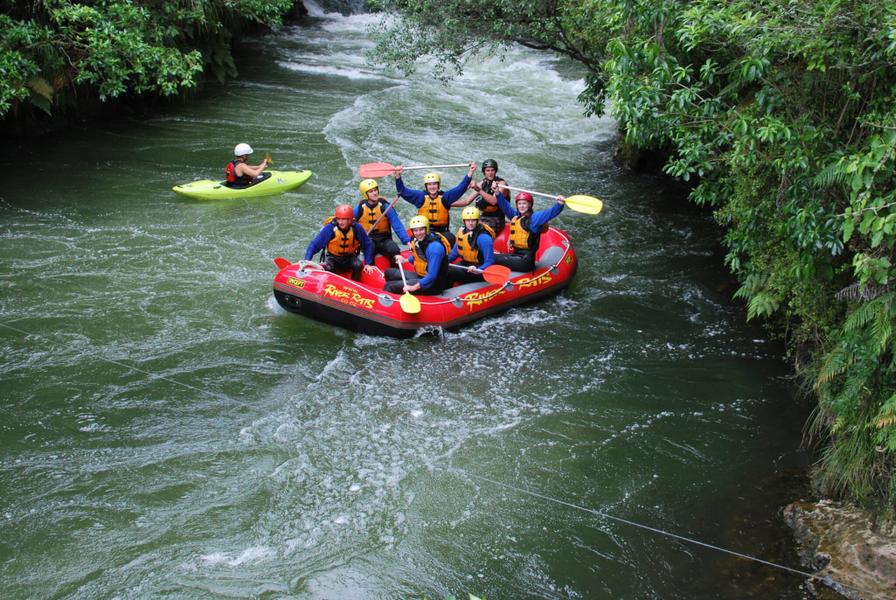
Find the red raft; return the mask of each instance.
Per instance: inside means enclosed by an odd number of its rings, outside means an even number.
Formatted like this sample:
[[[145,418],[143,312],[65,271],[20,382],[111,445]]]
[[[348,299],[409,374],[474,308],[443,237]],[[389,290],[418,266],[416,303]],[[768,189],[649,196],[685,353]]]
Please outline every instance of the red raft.
[[[383,256],[376,257],[378,271],[363,274],[361,281],[353,281],[347,276],[323,270],[317,263],[303,261],[283,267],[275,277],[273,287],[276,300],[287,311],[365,334],[406,338],[414,336],[419,330],[442,328],[453,330],[490,315],[505,311],[513,307],[537,301],[561,291],[569,285],[577,269],[577,258],[566,232],[555,228],[542,234],[534,272],[511,272],[510,277],[503,285],[481,282],[456,285],[437,295],[430,296],[418,295],[422,310],[415,314],[404,313],[399,302],[400,295],[383,292],[384,278],[382,272],[389,264]],[[507,251],[508,226],[495,241],[495,251]]]

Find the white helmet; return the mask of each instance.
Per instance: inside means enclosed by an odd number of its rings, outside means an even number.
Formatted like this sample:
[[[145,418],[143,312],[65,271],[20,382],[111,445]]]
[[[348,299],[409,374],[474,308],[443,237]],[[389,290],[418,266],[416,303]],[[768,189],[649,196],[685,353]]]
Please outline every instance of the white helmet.
[[[235,146],[234,151],[234,156],[240,156],[249,155],[253,153],[253,149],[248,144],[244,143],[240,143]]]

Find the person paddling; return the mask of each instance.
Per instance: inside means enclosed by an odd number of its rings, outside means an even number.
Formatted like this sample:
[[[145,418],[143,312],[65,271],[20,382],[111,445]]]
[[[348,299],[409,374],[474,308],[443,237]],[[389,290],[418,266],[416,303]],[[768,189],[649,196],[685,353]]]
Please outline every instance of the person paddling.
[[[386,282],[384,290],[391,293],[409,292],[418,295],[433,295],[441,293],[448,285],[448,264],[447,257],[450,246],[445,236],[440,233],[431,231],[428,220],[425,216],[417,215],[410,219],[409,224],[412,235],[410,246],[411,254],[410,261],[413,265],[415,274],[406,276],[407,283],[402,282],[401,263],[405,260],[400,254],[395,258],[399,264],[398,268],[388,268],[385,274]]]
[[[226,166],[225,170],[226,186],[234,188],[244,188],[258,182],[255,180],[260,177],[267,166],[269,161],[266,157],[259,165],[254,166],[248,165],[248,160],[253,151],[250,145],[246,143],[238,143],[234,149],[234,154],[235,158]]]
[[[441,176],[435,172],[428,172],[423,179],[426,191],[406,188],[402,179],[403,166],[398,166],[394,171],[396,190],[399,195],[418,209],[418,214],[427,218],[431,232],[442,234],[449,241],[449,245],[454,245],[454,236],[450,230],[450,215],[449,210],[455,201],[459,200],[470,184],[472,176],[476,169],[476,162],[471,162],[467,174],[458,185],[446,191],[441,191]]]
[[[510,219],[510,231],[508,242],[511,254],[495,254],[495,263],[508,267],[513,271],[523,272],[534,271],[536,255],[539,245],[541,234],[547,231],[549,221],[561,213],[565,204],[565,198],[561,196],[556,196],[556,203],[549,208],[533,213],[534,200],[532,195],[528,192],[519,192],[515,198],[516,208],[512,208],[499,189],[497,196],[498,205],[506,216]]]
[[[377,180],[371,179],[363,179],[358,186],[362,199],[354,210],[355,219],[364,227],[372,241],[377,254],[381,254],[387,257],[392,265],[396,265],[395,258],[401,252],[392,237],[390,229],[395,232],[402,244],[410,244],[410,239],[396,211],[390,210],[390,206],[380,197]]]
[[[448,274],[449,281],[463,283],[484,281],[482,271],[494,264],[493,241],[496,233],[487,225],[480,221],[481,213],[476,206],[467,206],[462,213],[463,227],[458,230],[456,237],[456,242],[448,257],[449,264],[457,258],[461,258],[459,265],[453,265]]]
[[[497,184],[508,185],[506,180],[497,176],[498,164],[494,159],[486,159],[482,164],[483,179],[479,182],[473,181],[470,185],[471,192],[466,197],[451,206],[456,207],[465,207],[472,202],[481,212],[481,222],[491,228],[497,237],[505,227],[505,216],[497,204]]]
[[[352,206],[344,204],[336,207],[334,216],[327,220],[321,230],[312,240],[305,253],[305,259],[310,261],[317,252],[325,249],[324,269],[333,272],[351,270],[351,278],[356,281],[360,280],[362,271],[371,272],[374,268],[374,249],[372,241],[361,226],[354,221],[354,211]],[[358,256],[363,250],[364,264]]]

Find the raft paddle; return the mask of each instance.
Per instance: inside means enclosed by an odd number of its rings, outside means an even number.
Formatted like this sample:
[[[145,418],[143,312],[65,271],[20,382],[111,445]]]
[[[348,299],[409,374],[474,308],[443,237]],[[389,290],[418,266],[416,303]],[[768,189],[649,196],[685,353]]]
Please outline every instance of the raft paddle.
[[[392,208],[399,198],[401,196],[397,195],[394,198],[383,212],[365,232],[369,234],[378,224],[385,216],[388,211]]]
[[[421,307],[419,299],[406,290],[400,298],[400,307],[405,313],[412,314],[420,313]],[[407,286],[407,283],[403,268],[399,264],[398,269],[399,269],[404,286]]]
[[[277,257],[273,259],[276,266],[281,270],[293,264],[288,260],[282,257]]]
[[[376,162],[374,163],[368,163],[364,164],[359,167],[359,176],[363,178],[378,178],[387,176],[392,174],[397,167],[385,162]],[[403,170],[429,169],[463,167],[468,167],[470,163],[462,164],[450,164],[440,165],[418,166],[405,166]]]
[[[486,282],[502,285],[506,284],[510,277],[511,269],[502,265],[494,264],[481,271],[481,273]],[[457,264],[449,264],[450,267],[466,269],[469,267]]]
[[[601,212],[603,207],[603,202],[597,198],[585,195],[575,195],[564,198],[565,204],[569,206],[572,210],[586,214],[590,214],[595,215]],[[520,192],[526,192],[531,194],[554,199],[558,199],[558,196],[497,184],[502,188]]]

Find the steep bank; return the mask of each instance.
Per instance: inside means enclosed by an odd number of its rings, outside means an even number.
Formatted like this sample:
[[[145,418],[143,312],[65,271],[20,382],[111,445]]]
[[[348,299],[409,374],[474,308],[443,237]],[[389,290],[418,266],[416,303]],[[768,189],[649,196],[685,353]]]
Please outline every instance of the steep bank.
[[[866,512],[845,504],[823,500],[816,502],[795,502],[785,507],[783,514],[784,520],[792,529],[800,547],[800,557],[802,564],[816,572],[818,577],[815,584],[827,586],[850,600],[891,600],[896,597],[896,526],[891,525],[879,528]]]

